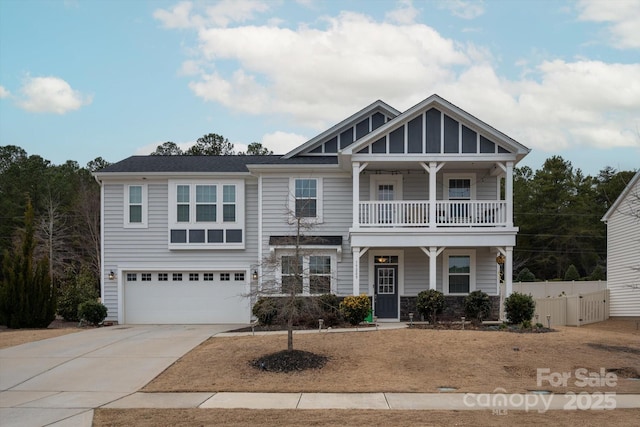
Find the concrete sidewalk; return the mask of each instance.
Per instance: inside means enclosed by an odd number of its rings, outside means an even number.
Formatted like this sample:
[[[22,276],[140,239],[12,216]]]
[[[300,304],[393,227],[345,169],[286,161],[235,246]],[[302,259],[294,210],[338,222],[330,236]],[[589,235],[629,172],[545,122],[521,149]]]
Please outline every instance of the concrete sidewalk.
[[[624,394],[612,394],[605,400],[600,392],[583,396],[578,402],[574,395],[556,394],[543,395],[532,393],[521,394],[495,393],[253,393],[231,392],[207,393],[197,393],[135,393],[103,406],[107,408],[202,408],[234,409],[238,408],[251,409],[359,409],[382,410],[490,410],[499,409],[535,411],[580,409],[585,410],[640,408],[640,395]],[[573,409],[572,405],[580,405]]]

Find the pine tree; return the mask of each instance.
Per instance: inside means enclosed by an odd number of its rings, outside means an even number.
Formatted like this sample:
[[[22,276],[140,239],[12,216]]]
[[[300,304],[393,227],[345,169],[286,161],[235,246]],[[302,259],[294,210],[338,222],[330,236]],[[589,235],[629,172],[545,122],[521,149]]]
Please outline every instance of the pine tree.
[[[13,252],[6,250],[3,258],[3,279],[0,289],[0,319],[11,328],[46,328],[55,317],[56,305],[56,295],[49,274],[49,263],[46,257],[40,260],[34,260],[35,241],[34,236],[34,211],[30,200],[27,200],[23,230]]]

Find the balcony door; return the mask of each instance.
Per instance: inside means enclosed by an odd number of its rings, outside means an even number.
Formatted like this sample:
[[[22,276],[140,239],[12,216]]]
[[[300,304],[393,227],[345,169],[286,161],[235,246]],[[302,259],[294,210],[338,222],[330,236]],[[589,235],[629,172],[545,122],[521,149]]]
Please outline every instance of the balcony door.
[[[370,188],[372,199],[383,203],[378,204],[374,214],[377,216],[377,223],[382,225],[392,223],[398,220],[396,213],[397,210],[393,201],[402,200],[402,177],[399,175],[376,175],[371,177],[371,186]]]

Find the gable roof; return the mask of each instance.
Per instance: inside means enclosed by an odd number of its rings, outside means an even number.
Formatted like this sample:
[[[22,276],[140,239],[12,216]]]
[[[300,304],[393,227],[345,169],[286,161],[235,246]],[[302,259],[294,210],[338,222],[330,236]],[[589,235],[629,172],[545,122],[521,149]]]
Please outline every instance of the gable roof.
[[[335,134],[339,133],[344,129],[354,125],[362,119],[377,111],[381,112],[391,117],[395,117],[402,113],[379,99],[371,104],[335,125],[284,155],[283,157],[288,159],[299,155],[309,151],[317,144]]]
[[[377,140],[382,136],[430,109],[435,108],[455,118],[459,118],[464,122],[478,129],[484,134],[488,135],[499,141],[503,145],[516,155],[518,161],[531,151],[529,149],[515,140],[441,97],[437,94],[433,94],[427,98],[394,118],[370,133],[361,138],[341,151],[342,155],[352,155]]]
[[[111,174],[124,173],[209,173],[213,172],[226,173],[249,173],[248,165],[336,165],[338,160],[334,157],[323,156],[311,157],[298,157],[290,159],[285,159],[279,155],[243,155],[209,156],[176,155],[172,156],[148,155],[150,156],[132,156],[104,168],[94,173],[95,176],[105,176]]]
[[[609,209],[602,218],[601,221],[607,222],[616,210],[618,210],[621,204],[626,198],[630,193],[632,189],[640,180],[640,171],[638,171],[633,177],[618,197]]]

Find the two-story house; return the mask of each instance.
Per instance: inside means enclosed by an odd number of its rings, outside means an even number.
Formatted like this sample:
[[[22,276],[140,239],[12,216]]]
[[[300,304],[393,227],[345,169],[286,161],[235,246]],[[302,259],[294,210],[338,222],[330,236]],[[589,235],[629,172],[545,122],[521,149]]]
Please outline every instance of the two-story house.
[[[122,323],[247,323],[251,317],[249,291],[268,283],[289,287],[296,230],[292,218],[302,218],[310,227],[298,246],[305,249],[300,257],[306,273],[297,285],[305,296],[329,292],[342,296],[365,293],[372,296],[375,315],[381,320],[406,319],[420,290],[433,289],[444,292],[453,306],[472,290],[488,292],[498,307],[500,299],[511,293],[512,257],[517,231],[513,223],[513,168],[529,151],[526,147],[435,94],[402,113],[378,100],[283,156],[132,156],[95,173],[102,187],[102,297],[109,311],[108,319]],[[275,269],[263,269],[266,257],[279,263]]]

